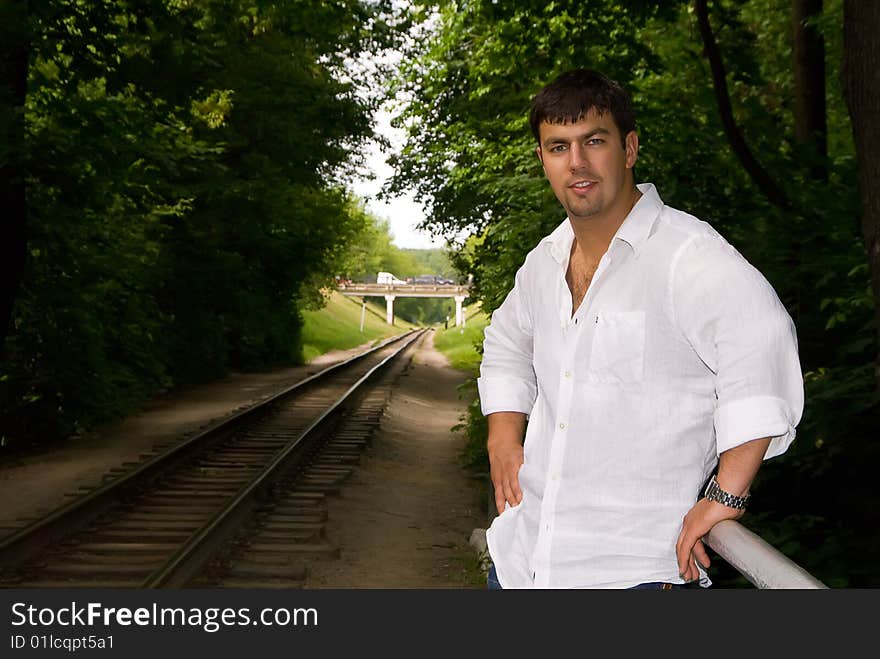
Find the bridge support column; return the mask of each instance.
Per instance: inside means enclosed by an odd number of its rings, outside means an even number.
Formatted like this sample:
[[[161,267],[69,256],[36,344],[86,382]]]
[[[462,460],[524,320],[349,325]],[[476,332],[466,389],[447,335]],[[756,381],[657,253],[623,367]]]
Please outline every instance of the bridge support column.
[[[463,325],[464,321],[464,317],[462,311],[462,304],[466,297],[464,296],[454,296],[456,304],[456,327]]]
[[[393,325],[394,316],[393,315],[393,302],[396,296],[392,295],[385,295],[386,305],[386,321],[388,325]]]

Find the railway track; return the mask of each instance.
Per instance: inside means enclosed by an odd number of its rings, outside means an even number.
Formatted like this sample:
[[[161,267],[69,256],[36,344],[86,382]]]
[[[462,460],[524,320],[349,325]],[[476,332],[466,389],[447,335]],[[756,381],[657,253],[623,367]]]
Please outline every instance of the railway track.
[[[339,552],[323,538],[324,496],[335,491],[356,466],[359,453],[380,421],[394,379],[405,368],[425,333],[425,329],[395,337],[360,355],[325,370],[171,448],[146,459],[127,472],[110,474],[106,484],[0,540],[0,588],[66,587],[294,587],[303,584],[309,559]]]
[[[336,493],[360,462],[360,454],[368,443],[372,432],[377,427],[391,392],[391,377],[384,382],[370,390],[355,412],[348,416],[330,435],[327,441],[300,470],[290,472],[277,489],[278,495],[269,501],[215,554],[216,558],[191,585],[198,587],[248,588],[278,588],[301,587],[306,579],[310,561],[339,557],[340,548],[326,541],[325,534],[327,515],[326,497]]]

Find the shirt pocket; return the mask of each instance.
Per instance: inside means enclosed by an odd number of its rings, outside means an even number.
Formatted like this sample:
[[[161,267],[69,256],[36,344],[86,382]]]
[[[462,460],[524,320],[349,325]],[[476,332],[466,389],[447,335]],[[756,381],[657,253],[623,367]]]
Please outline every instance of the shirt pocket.
[[[596,314],[594,338],[591,349],[590,362],[588,370],[589,378],[594,381],[616,383],[630,383],[642,381],[644,374],[645,334],[646,323],[645,311],[632,311],[628,312],[600,312]]]

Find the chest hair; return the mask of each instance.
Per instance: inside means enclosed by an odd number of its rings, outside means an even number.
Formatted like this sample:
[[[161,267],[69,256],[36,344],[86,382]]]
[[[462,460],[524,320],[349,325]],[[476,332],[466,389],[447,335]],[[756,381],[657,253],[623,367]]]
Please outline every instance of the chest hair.
[[[576,312],[587,292],[591,283],[593,277],[598,266],[598,262],[593,264],[584,263],[581,259],[571,258],[568,269],[566,273],[566,280],[572,296],[572,316]]]

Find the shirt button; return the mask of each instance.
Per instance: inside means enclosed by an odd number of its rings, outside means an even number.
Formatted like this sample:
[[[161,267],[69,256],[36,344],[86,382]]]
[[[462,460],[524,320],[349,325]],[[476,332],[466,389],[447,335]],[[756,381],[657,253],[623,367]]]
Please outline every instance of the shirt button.
[[[559,424],[559,428],[561,429],[565,429],[566,425],[564,422],[562,422]]]
[[[564,373],[564,377],[569,378],[571,377],[571,372],[569,371],[565,371]]]

